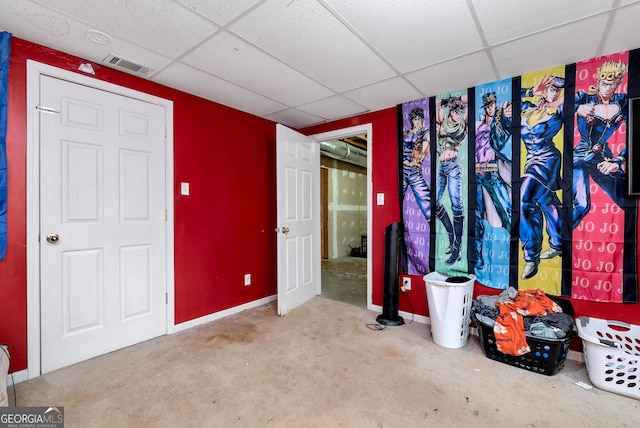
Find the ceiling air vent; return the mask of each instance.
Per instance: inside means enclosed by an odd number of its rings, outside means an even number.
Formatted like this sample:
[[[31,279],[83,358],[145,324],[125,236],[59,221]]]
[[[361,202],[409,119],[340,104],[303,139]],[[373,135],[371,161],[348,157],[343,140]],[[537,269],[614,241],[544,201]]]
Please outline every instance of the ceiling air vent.
[[[114,54],[109,54],[103,61],[103,63],[109,66],[126,72],[135,74],[141,76],[147,76],[154,70],[148,67],[131,61]]]

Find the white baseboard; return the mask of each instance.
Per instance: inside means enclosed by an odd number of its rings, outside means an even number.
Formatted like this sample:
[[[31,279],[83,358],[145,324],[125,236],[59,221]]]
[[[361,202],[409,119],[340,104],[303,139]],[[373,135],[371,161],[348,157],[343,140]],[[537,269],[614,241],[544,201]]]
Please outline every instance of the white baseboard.
[[[584,353],[582,352],[575,351],[569,350],[566,358],[577,362],[585,362]]]
[[[399,311],[398,314],[404,319],[405,323],[412,320],[421,323],[426,324],[430,324],[430,318],[425,316],[413,314],[409,312]],[[372,311],[383,313],[382,306],[376,305],[371,305],[368,309]]]
[[[273,295],[268,297],[257,300],[221,311],[175,325],[172,333],[183,331],[196,326],[204,324],[241,312],[245,310],[263,305],[271,302],[277,300],[277,295]]]
[[[23,382],[27,380],[28,380],[28,371],[29,370],[25,369],[24,370],[12,373],[7,376],[7,381],[6,385],[9,386]]]

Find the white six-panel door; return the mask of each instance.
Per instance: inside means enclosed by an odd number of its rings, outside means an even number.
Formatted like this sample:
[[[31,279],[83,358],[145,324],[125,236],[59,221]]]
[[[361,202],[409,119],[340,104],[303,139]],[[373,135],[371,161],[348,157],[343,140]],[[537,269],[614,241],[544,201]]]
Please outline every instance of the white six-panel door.
[[[279,124],[276,128],[277,194],[277,211],[278,303],[278,314],[283,315],[320,293],[320,195],[319,144],[314,140]]]
[[[161,106],[47,76],[40,76],[40,155],[41,369],[43,373],[152,338],[166,333],[165,216],[165,112]]]

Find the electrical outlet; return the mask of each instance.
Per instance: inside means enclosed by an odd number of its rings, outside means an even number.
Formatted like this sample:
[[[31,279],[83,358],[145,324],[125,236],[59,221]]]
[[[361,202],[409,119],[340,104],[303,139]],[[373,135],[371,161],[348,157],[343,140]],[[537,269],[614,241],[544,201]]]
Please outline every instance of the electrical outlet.
[[[403,277],[402,286],[402,290],[405,291],[411,290],[411,278],[409,277]]]
[[[251,274],[245,274],[244,279],[244,285],[247,286],[251,284]]]

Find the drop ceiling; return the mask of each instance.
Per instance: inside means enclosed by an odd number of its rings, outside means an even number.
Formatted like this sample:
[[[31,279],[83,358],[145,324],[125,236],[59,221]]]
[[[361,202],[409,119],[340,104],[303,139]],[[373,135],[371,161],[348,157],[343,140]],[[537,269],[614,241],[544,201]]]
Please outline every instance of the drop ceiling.
[[[640,47],[640,0],[322,0],[1,0],[0,29],[17,37],[84,58],[99,66],[110,54],[152,70],[142,77],[294,128],[312,125],[395,106],[400,103],[586,59]]]

